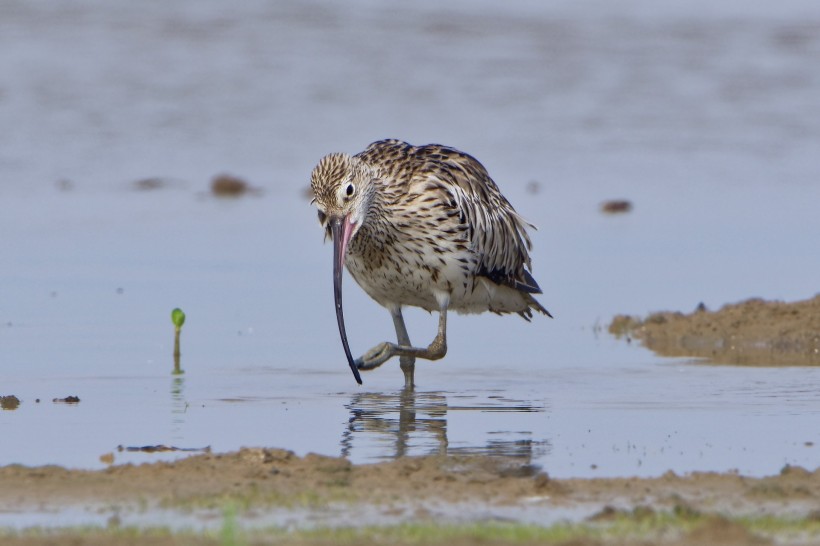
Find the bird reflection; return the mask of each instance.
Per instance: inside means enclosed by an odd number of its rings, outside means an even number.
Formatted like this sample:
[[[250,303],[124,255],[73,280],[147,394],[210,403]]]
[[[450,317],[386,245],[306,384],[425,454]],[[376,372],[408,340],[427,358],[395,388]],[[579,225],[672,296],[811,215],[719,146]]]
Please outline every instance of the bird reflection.
[[[498,396],[484,397],[456,396],[459,402],[474,402],[470,404],[450,405],[444,391],[420,392],[411,388],[392,393],[375,392],[354,394],[346,406],[350,413],[347,427],[342,436],[341,445],[341,456],[350,457],[357,445],[361,448],[377,446],[377,459],[390,459],[413,455],[453,455],[458,454],[483,455],[513,459],[528,466],[532,461],[548,454],[551,449],[549,441],[533,440],[529,431],[487,431],[491,437],[485,444],[451,446],[448,440],[447,412],[501,412],[520,413],[545,412],[545,407],[518,400],[509,400]]]
[[[347,430],[343,434],[342,443],[342,456],[349,456],[353,448],[353,442],[356,437],[365,435],[375,437],[377,442],[387,445],[390,459],[408,455],[415,441],[434,446],[425,454],[446,453],[448,443],[446,427],[447,399],[443,394],[436,392],[419,393],[409,387],[395,393],[357,393],[346,406],[351,412]]]

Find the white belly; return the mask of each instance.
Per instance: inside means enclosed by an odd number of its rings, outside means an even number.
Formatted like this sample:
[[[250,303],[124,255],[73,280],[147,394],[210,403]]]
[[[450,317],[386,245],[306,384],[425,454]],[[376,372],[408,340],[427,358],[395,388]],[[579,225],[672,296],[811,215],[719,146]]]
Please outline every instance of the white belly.
[[[347,267],[352,276],[368,295],[381,305],[388,308],[395,305],[419,307],[428,311],[440,311],[436,292],[449,294],[449,309],[461,313],[479,313],[490,311],[501,313],[518,312],[528,309],[528,305],[524,297],[514,289],[496,284],[484,277],[476,277],[475,272],[477,267],[475,257],[468,252],[459,253],[403,252],[368,260],[361,255],[349,252],[346,261]]]

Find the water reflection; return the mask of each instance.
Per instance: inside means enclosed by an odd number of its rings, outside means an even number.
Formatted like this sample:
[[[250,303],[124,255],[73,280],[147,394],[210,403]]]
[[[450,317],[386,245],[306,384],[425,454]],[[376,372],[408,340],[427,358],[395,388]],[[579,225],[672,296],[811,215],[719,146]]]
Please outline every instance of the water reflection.
[[[417,392],[412,389],[403,389],[396,393],[357,393],[345,407],[351,412],[347,430],[343,434],[341,443],[343,456],[350,456],[356,439],[360,437],[370,437],[383,446],[384,458],[396,458],[408,455],[413,447],[421,445],[425,454],[446,453],[448,444],[446,427],[447,399],[441,392]]]
[[[170,391],[171,399],[171,437],[174,439],[184,439],[184,433],[185,417],[188,406],[184,391],[185,385],[185,376],[176,373],[172,378]]]
[[[523,466],[550,453],[551,443],[544,439],[534,439],[531,430],[488,430],[485,438],[477,442],[460,442],[453,446],[448,438],[448,416],[458,412],[496,413],[501,412],[521,413],[546,412],[545,406],[531,401],[513,400],[499,395],[469,394],[450,395],[457,403],[449,403],[447,393],[439,391],[421,392],[409,388],[393,393],[373,392],[355,394],[345,406],[350,412],[347,429],[342,433],[341,456],[350,457],[358,449],[375,444],[377,455],[373,458],[383,460],[412,455],[432,455],[476,454],[517,459]],[[461,437],[472,431],[454,430],[452,434]]]

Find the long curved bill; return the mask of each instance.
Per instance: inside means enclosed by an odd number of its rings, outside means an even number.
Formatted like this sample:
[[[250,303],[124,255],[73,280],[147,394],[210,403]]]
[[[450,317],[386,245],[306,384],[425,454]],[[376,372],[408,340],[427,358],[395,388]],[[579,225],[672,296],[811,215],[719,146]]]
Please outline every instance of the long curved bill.
[[[353,226],[346,216],[341,218],[331,218],[330,221],[334,252],[333,276],[334,282],[334,296],[337,320],[340,334],[345,354],[354,377],[358,384],[362,384],[361,376],[352,356],[346,334],[342,303],[342,281],[345,256],[348,243],[352,233]]]

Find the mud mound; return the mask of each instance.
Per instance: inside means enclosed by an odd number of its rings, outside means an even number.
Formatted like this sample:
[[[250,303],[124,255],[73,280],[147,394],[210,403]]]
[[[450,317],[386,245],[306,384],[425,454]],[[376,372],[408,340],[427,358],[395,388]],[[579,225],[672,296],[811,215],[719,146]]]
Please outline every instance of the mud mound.
[[[820,365],[820,294],[811,299],[790,303],[752,299],[740,303],[727,305],[717,311],[708,311],[701,305],[693,313],[667,312],[654,313],[643,319],[622,315],[615,316],[608,330],[618,337],[636,338],[645,346],[660,355],[678,357],[700,357],[716,363],[765,366],[804,365]]]

